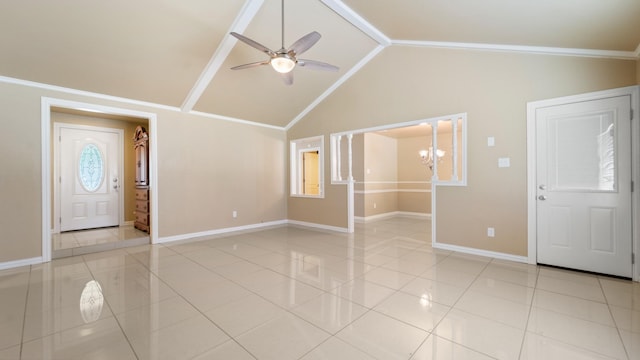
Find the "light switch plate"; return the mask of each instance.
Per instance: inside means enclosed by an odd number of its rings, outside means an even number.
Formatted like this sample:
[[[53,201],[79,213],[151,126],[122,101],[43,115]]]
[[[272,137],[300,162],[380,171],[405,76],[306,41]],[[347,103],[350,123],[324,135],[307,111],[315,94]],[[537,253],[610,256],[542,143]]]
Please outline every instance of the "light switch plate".
[[[487,138],[487,145],[488,147],[492,147],[495,146],[495,138],[491,136]]]
[[[499,158],[498,161],[498,166],[499,168],[503,168],[510,167],[510,158],[508,157],[504,157],[506,158]]]

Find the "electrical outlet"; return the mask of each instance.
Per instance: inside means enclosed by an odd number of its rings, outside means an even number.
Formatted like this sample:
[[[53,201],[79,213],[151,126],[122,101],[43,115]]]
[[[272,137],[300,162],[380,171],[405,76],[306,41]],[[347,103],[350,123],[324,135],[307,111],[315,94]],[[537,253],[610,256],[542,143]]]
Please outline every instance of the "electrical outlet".
[[[237,211],[234,210],[232,213],[232,217],[235,218],[237,218]]]
[[[487,236],[490,237],[495,237],[495,229],[492,227],[488,227],[487,230]]]

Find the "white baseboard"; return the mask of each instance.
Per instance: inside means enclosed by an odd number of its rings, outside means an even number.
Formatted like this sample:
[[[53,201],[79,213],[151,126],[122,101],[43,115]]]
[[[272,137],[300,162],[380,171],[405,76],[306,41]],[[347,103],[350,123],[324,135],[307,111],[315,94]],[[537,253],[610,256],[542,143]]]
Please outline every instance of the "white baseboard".
[[[365,217],[360,217],[354,216],[354,222],[359,223],[364,223],[386,219],[397,217],[411,217],[427,219],[431,219],[431,214],[423,213],[411,212],[397,211],[393,211],[395,212],[390,212],[373,215]]]
[[[410,212],[400,211],[399,211],[398,214],[398,216],[405,217],[417,218],[426,219],[431,219],[432,217],[433,216],[429,213]]]
[[[43,258],[41,257],[35,257],[33,258],[23,259],[12,261],[4,262],[0,263],[0,270],[2,270],[24,266],[39,264],[43,263]]]
[[[126,221],[121,225],[124,226],[132,226],[134,225],[134,221]]]
[[[524,263],[528,263],[528,257],[509,254],[478,249],[455,245],[440,243],[433,243],[432,247],[437,249],[453,251],[466,254],[475,255],[486,257],[517,262]]]
[[[300,226],[320,229],[325,230],[340,232],[344,232],[344,233],[348,232],[348,228],[337,227],[328,225],[313,223],[294,220],[288,220],[287,223],[292,225],[296,225]]]
[[[285,225],[289,222],[286,220],[279,220],[275,221],[255,224],[227,228],[217,229],[200,232],[183,234],[158,238],[157,243],[165,243],[183,240],[188,240],[197,238],[222,234],[234,232],[238,232],[242,231],[253,230],[281,225]]]

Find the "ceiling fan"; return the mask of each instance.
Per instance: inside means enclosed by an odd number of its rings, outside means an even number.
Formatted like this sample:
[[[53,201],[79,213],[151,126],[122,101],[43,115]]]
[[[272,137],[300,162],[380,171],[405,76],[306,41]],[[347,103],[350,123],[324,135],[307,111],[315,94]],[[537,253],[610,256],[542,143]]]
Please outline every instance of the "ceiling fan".
[[[282,12],[282,41],[281,48],[277,51],[273,51],[257,42],[233,31],[230,34],[245,43],[265,53],[270,57],[268,60],[236,66],[231,68],[233,70],[240,70],[270,64],[281,76],[286,85],[293,85],[293,76],[292,71],[296,65],[301,67],[315,70],[330,71],[336,72],[340,69],[333,65],[318,61],[312,60],[300,59],[297,57],[313,46],[321,37],[319,33],[314,31],[304,36],[295,42],[286,50],[284,46],[284,0],[282,0],[281,8]]]

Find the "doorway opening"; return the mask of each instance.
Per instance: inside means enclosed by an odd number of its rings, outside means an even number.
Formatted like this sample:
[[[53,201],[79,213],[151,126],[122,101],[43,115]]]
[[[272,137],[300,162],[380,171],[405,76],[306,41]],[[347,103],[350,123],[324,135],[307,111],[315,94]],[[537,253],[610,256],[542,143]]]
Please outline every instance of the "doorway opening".
[[[43,97],[41,118],[42,128],[42,235],[42,260],[46,262],[54,258],[107,250],[127,246],[154,243],[157,238],[157,202],[151,202],[149,211],[151,220],[151,227],[149,233],[136,230],[133,225],[135,217],[135,158],[133,142],[135,128],[142,125],[149,128],[150,142],[149,146],[150,192],[155,200],[157,174],[156,159],[156,114]],[[92,134],[108,133],[120,134],[121,141],[114,153],[111,145],[105,145],[108,141]],[[70,154],[63,154],[61,135],[66,130],[66,136],[80,130],[76,140],[66,143],[67,148],[72,149]],[[70,192],[82,198],[67,202],[65,216],[61,206],[63,198],[69,196]],[[78,221],[75,225],[62,220],[70,214]],[[93,203],[86,203],[84,195],[98,199]],[[91,219],[92,212],[100,218],[97,222]],[[110,199],[99,197],[103,194],[111,193]],[[100,216],[110,216],[106,223]],[[62,185],[68,186],[66,193]],[[119,163],[115,168],[112,163]],[[90,133],[80,133],[86,130]],[[62,174],[62,169],[68,173]]]
[[[466,186],[466,114],[462,114],[418,120],[379,127],[351,131],[331,135],[331,176],[332,184],[347,184],[348,232],[354,232],[356,221],[363,223],[398,216],[422,218],[432,223],[430,234],[431,243],[436,244],[435,231],[435,186]]]

